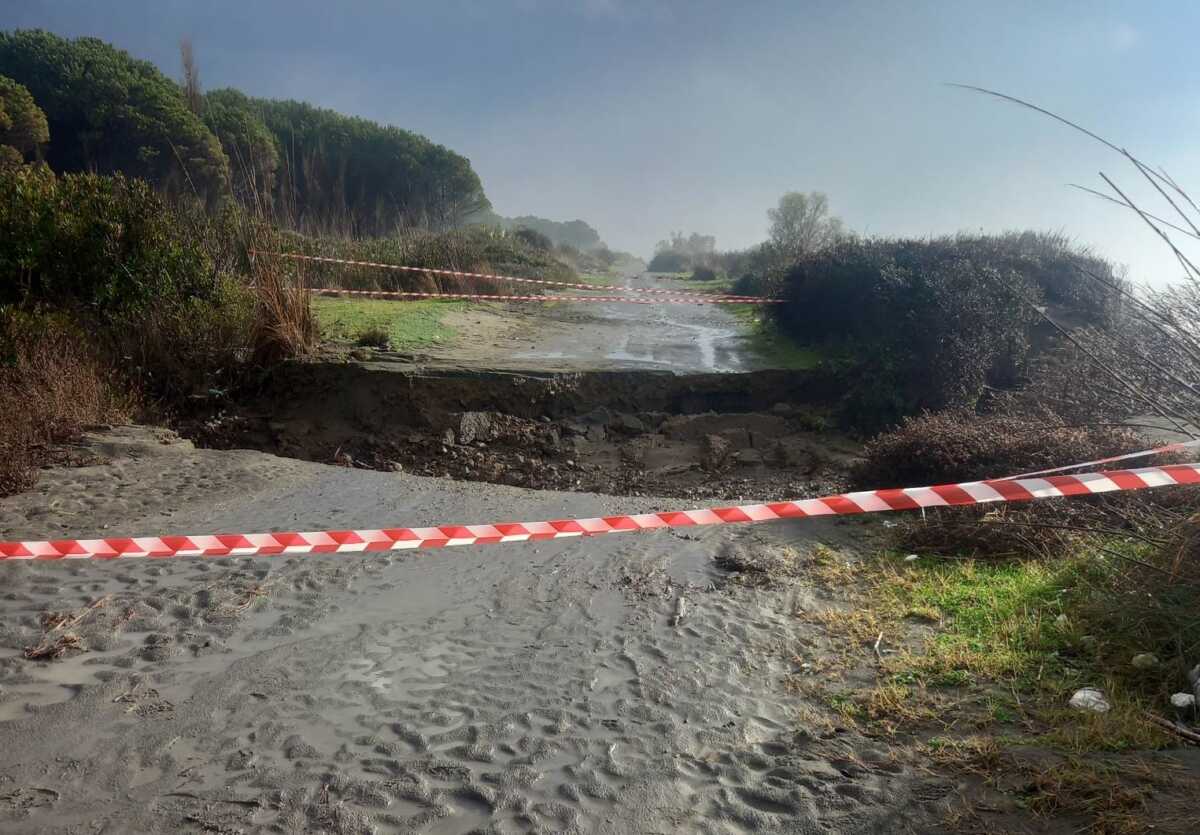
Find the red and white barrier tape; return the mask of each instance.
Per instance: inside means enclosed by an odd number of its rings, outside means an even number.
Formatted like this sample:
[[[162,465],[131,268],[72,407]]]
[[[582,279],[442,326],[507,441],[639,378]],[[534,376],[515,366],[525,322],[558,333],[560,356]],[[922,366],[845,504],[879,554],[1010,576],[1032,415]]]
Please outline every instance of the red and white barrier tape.
[[[1200,446],[1200,439],[1190,440],[1191,441],[1173,443],[1149,449],[1065,466],[1046,469],[1030,472],[1008,477],[1010,479],[1017,479],[1063,472],[1084,467],[1094,466],[1179,451],[1189,448]]]
[[[731,294],[720,294],[664,288],[646,288],[626,287],[619,285],[577,283],[503,275],[471,272],[434,268],[405,266],[388,263],[364,261],[281,252],[262,252],[251,250],[249,254],[335,264],[369,267],[420,273],[428,273],[453,277],[497,280],[576,289],[676,296],[695,296],[707,298],[722,298],[752,301],[761,301],[760,297]]]
[[[924,487],[866,491],[805,500],[693,510],[535,522],[359,530],[93,539],[70,539],[51,541],[0,542],[0,560],[104,559],[134,557],[211,556],[365,552],[541,540],[669,528],[759,522],[786,519],[1066,497],[1200,483],[1200,462],[1170,466],[1020,479],[1003,479]]]
[[[437,298],[448,299],[517,302],[617,302],[648,305],[667,304],[767,304],[782,303],[781,299],[747,299],[691,296],[673,297],[656,297],[652,299],[633,298],[621,296],[500,295],[494,294],[444,293],[374,290],[350,290],[338,288],[309,288],[312,293],[363,296],[381,298]]]

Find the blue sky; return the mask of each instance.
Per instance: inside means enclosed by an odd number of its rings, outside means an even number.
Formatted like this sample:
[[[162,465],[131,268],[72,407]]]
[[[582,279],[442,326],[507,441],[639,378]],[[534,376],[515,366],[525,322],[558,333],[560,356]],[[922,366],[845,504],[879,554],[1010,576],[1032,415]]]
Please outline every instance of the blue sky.
[[[715,234],[721,248],[747,246],[765,237],[767,209],[787,190],[823,190],[851,229],[868,234],[917,235],[1032,228],[1062,231],[1131,267],[1131,279],[1161,284],[1176,278],[1180,269],[1135,217],[1065,186],[1072,181],[1098,187],[1101,169],[1144,196],[1141,179],[1120,157],[1055,123],[1010,105],[946,86],[946,82],[977,84],[1035,100],[1107,136],[1200,190],[1200,65],[1192,58],[1200,4],[1075,2],[716,2],[712,0],[440,0],[433,2],[269,0],[95,0],[11,0],[0,9],[0,28],[41,27],[62,34],[100,36],[178,76],[178,39],[191,36],[205,87],[235,86],[253,95],[295,98],[415,130],[470,157],[498,212],[590,221],[611,245],[646,255],[671,229]]]

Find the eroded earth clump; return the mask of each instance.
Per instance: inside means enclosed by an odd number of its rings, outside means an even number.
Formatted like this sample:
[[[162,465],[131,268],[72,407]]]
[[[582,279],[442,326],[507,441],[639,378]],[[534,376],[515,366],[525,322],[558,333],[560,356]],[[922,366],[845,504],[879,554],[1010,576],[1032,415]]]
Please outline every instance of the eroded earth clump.
[[[218,448],[248,447],[312,461],[534,488],[684,497],[784,499],[836,491],[855,453],[856,445],[828,431],[831,390],[820,375],[772,372],[685,375],[648,371],[588,372],[566,374],[470,373],[404,373],[386,366],[328,367],[318,364],[296,364],[256,402],[185,425],[184,431],[199,443]]]

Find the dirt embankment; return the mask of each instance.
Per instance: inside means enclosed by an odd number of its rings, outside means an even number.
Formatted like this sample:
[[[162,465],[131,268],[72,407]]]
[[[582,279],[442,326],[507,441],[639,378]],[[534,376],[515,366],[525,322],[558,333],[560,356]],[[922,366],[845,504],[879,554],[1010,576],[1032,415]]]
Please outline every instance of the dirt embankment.
[[[387,471],[401,471],[534,488],[697,498],[783,498],[836,488],[856,446],[830,432],[825,414],[837,392],[837,383],[822,373],[763,371],[744,374],[679,374],[641,370],[563,373],[444,371],[408,373],[389,363],[322,363],[294,364],[278,371],[258,397],[241,407],[185,426],[184,433],[202,445],[217,448],[251,448],[295,458]]]

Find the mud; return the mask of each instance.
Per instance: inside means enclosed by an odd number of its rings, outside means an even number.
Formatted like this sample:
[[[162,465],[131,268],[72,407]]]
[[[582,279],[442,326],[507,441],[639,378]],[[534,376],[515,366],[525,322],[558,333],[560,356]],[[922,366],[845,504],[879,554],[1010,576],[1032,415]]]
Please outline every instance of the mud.
[[[762,371],[745,374],[680,375],[651,371],[606,371],[563,374],[446,370],[415,373],[384,360],[365,363],[298,363],[281,369],[257,398],[233,410],[184,425],[183,432],[201,444],[215,448],[250,448],[313,461],[544,489],[699,498],[776,499],[836,490],[856,452],[856,444],[829,431],[827,412],[839,385],[822,373]]]
[[[824,604],[801,568],[813,543],[860,538],[868,528],[858,521],[834,519],[499,546],[432,553],[0,564],[4,629],[0,640],[0,830],[18,832],[714,832],[930,832],[925,782],[880,744],[859,736],[784,686],[799,670],[793,651],[806,625],[796,614]],[[130,428],[90,436],[82,446],[108,462],[46,473],[37,493],[0,500],[0,536],[19,538],[233,530],[340,528],[550,518],[670,507],[670,500],[545,492],[326,466],[254,453],[203,450],[165,434]],[[27,659],[24,651],[64,624],[82,644],[52,661]],[[33,513],[59,496],[62,516]],[[809,639],[806,656],[822,651]]]
[[[561,372],[603,369],[669,370],[682,373],[743,372],[772,367],[766,359],[757,355],[745,334],[744,326],[725,306],[694,304],[630,304],[626,302],[591,302],[473,307],[445,321],[462,335],[453,344],[428,347],[403,358],[426,366]],[[639,276],[627,276],[619,281],[630,288],[695,290],[693,283],[662,275],[645,273]]]

